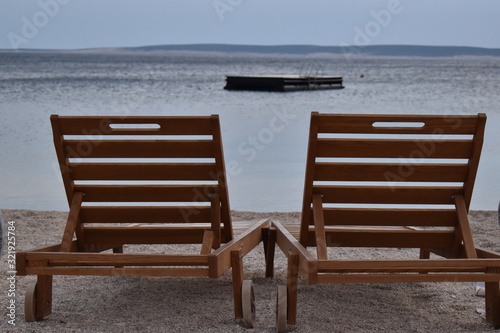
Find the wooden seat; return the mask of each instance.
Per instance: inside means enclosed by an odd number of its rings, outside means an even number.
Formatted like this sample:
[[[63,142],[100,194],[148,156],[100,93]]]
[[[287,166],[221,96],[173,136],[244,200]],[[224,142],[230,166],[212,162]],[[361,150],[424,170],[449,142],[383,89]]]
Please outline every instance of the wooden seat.
[[[486,117],[483,113],[474,116],[436,115],[359,115],[323,114],[312,112],[300,229],[296,238],[298,226],[273,222],[277,230],[277,244],[289,258],[288,293],[288,324],[295,324],[297,307],[297,275],[299,270],[307,283],[412,282],[445,282],[486,281],[486,303],[487,321],[500,328],[500,254],[475,247],[468,219],[468,212],[482,148]],[[336,255],[335,248],[415,248],[415,258],[406,260],[377,259],[369,258],[346,259]],[[308,252],[307,247],[316,247],[315,253]]]
[[[27,299],[27,320],[40,320],[51,313],[52,275],[104,275],[203,276],[217,279],[232,266],[236,318],[242,318],[241,289],[243,278],[241,258],[254,248],[262,239],[263,230],[267,230],[268,223],[264,221],[254,225],[235,238],[231,219],[219,119],[217,115],[192,117],[75,117],[52,115],[51,120],[55,147],[70,209],[60,244],[17,254],[18,275],[37,275],[38,279]],[[198,253],[134,253],[132,247],[137,244],[145,245],[160,244],[198,244]]]

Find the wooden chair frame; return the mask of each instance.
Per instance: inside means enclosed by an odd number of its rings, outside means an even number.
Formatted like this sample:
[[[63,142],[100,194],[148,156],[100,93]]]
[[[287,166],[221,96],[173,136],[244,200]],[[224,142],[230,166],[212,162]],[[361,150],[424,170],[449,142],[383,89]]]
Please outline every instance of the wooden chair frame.
[[[468,212],[483,142],[486,115],[467,116],[385,115],[360,115],[322,114],[313,111],[311,119],[301,225],[273,223],[277,244],[288,258],[287,295],[287,308],[278,311],[286,311],[288,324],[295,324],[297,317],[297,284],[299,271],[307,284],[328,283],[434,282],[486,282],[486,320],[496,328],[500,328],[500,254],[475,247],[468,219]],[[419,258],[408,260],[388,260],[328,258],[328,247],[366,247],[411,248],[419,249]],[[315,256],[306,247],[317,247]],[[379,204],[397,206],[390,208],[380,208]],[[431,259],[431,253],[446,259]],[[444,208],[434,209],[434,205],[448,205]],[[375,186],[369,183],[374,181],[380,183]],[[387,162],[387,158],[400,160]],[[407,205],[425,205],[417,207]]]
[[[41,320],[52,312],[52,279],[53,275],[196,276],[218,278],[232,267],[235,318],[243,318],[242,301],[243,266],[241,259],[263,240],[267,247],[269,221],[264,220],[250,227],[238,236],[234,237],[229,204],[219,119],[218,115],[189,117],[75,117],[52,115],[51,120],[55,147],[70,209],[61,243],[17,254],[17,275],[37,275],[37,282],[30,287],[26,299],[27,320]],[[126,244],[200,244],[200,254],[167,254],[123,253]],[[190,159],[187,164],[178,159]],[[200,135],[203,139],[191,139]]]

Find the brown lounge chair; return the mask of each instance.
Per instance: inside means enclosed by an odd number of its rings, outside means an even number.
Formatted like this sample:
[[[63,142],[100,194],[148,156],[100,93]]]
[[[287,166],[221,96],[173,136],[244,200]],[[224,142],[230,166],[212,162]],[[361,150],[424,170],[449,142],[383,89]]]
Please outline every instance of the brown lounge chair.
[[[277,325],[280,331],[286,330],[286,324],[295,324],[297,312],[297,279],[299,270],[306,283],[455,282],[486,281],[486,320],[496,328],[500,328],[500,254],[475,247],[468,219],[468,212],[482,147],[486,117],[483,113],[475,116],[365,115],[319,114],[313,111],[311,119],[301,223],[284,225],[273,223],[277,230],[277,244],[289,259],[287,287],[282,286],[278,291]],[[365,248],[416,248],[415,258],[404,260],[358,258],[354,259],[341,259],[328,247]],[[307,250],[307,246],[316,248],[316,256]]]
[[[65,229],[60,244],[17,254],[18,275],[38,275],[37,282],[31,284],[26,294],[25,313],[27,321],[41,320],[52,312],[52,275],[194,276],[219,277],[232,267],[235,318],[243,318],[247,326],[253,326],[254,314],[252,281],[243,281],[242,258],[266,237],[267,220],[251,226],[234,227],[240,234],[234,237],[229,204],[219,119],[218,115],[190,117],[72,117],[52,115],[51,120],[55,146],[70,209]],[[199,253],[187,254],[165,254],[164,250],[147,253],[132,253],[135,244],[199,244]]]

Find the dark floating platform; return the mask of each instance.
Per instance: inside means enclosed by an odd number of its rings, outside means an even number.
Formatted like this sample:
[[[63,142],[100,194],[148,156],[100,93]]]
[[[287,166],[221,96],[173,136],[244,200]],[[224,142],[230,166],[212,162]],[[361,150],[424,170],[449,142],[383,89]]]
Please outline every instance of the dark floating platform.
[[[226,76],[226,85],[223,89],[230,90],[249,90],[272,91],[287,91],[308,90],[331,89],[344,89],[342,77],[326,76],[305,76],[291,75],[281,76],[275,75],[277,76]]]

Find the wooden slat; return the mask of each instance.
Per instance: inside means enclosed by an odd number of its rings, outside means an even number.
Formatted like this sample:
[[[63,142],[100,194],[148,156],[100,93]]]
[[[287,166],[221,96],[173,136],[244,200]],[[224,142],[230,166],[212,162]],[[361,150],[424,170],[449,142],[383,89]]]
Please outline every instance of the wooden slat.
[[[320,125],[318,131],[320,133],[364,133],[387,134],[474,134],[476,129],[477,116],[455,116],[447,115],[443,116],[437,115],[383,115],[349,114],[342,115],[324,114],[320,114]],[[373,122],[421,122],[425,123],[425,127],[411,128],[372,127]]]
[[[71,205],[61,243],[60,250],[62,252],[67,252],[71,249],[73,238],[78,228],[78,236],[83,237],[82,231],[80,227],[81,226],[81,222],[79,218],[83,194],[82,192],[76,192],[73,196]],[[84,245],[83,239],[79,239],[79,247]]]
[[[313,182],[315,178],[315,165],[317,141],[317,137],[319,122],[319,112],[312,112],[311,115],[308,148],[306,163],[306,169],[304,185],[302,212],[307,212],[311,206],[313,191]],[[300,243],[303,245],[307,244],[308,240],[308,226],[311,222],[309,214],[302,214],[301,218]]]
[[[495,259],[454,259],[422,260],[417,259],[413,260],[318,260],[318,272],[335,272],[339,273],[360,272],[418,272],[422,271],[433,272],[486,272],[489,267],[500,267],[500,261]]]
[[[223,231],[226,232],[222,235],[221,241],[228,242],[234,238],[230,208],[229,195],[227,187],[227,182],[225,166],[225,162],[222,141],[222,136],[219,118],[220,117],[214,113],[211,117],[211,125],[213,136],[213,141],[214,143],[213,148],[217,172],[217,178],[219,186],[219,198],[221,203],[220,218],[223,224],[228,227]]]
[[[137,141],[131,140],[101,140],[66,140],[64,144],[64,150],[68,158],[214,158],[213,149],[213,142],[210,140],[144,140]]]
[[[462,193],[462,187],[430,187],[370,186],[337,186],[315,185],[312,192],[323,195],[323,203],[362,203],[385,204],[454,204],[453,195]]]
[[[112,116],[108,117],[90,116],[86,117],[78,116],[60,116],[59,120],[61,131],[63,135],[95,135],[99,136],[104,135],[144,135],[148,134],[155,135],[211,135],[210,118],[206,116],[190,117],[160,117],[132,116],[122,117]],[[112,129],[108,124],[158,124],[162,127],[158,129],[129,130],[125,129]]]
[[[58,244],[53,244],[49,246],[45,246],[41,248],[38,248],[30,250],[30,252],[59,252],[60,247],[60,243],[56,243]],[[78,246],[76,240],[73,240],[71,250],[69,251],[74,252],[78,251]]]
[[[209,196],[214,193],[218,192],[218,185],[95,185],[79,184],[75,186],[75,191],[80,191],[85,193],[84,202],[210,202]]]
[[[319,138],[317,145],[317,157],[356,158],[360,158],[364,157],[369,158],[408,158],[412,159],[427,158],[444,158],[467,159],[470,157],[470,153],[472,146],[472,140],[413,140],[403,139],[399,140],[389,139],[335,139]]]
[[[70,163],[70,168],[72,171],[72,176],[74,180],[216,180],[216,173],[215,164],[209,163]]]
[[[324,226],[324,219],[322,207],[322,202],[321,195],[317,194],[313,194],[313,211],[315,230],[315,236],[317,252],[317,259],[327,259],[326,236]]]
[[[37,252],[30,252],[26,254],[26,258],[30,267],[39,266],[39,261],[48,261],[48,266],[70,266],[74,265],[78,266],[82,265],[91,266],[113,266],[117,265],[128,266],[195,266],[208,265],[208,257],[205,255],[176,255],[154,254],[142,254],[100,253],[96,254],[92,253],[59,253]]]
[[[219,248],[221,243],[221,214],[220,195],[211,195],[211,230],[213,233],[213,243],[212,241],[213,250]]]
[[[205,230],[204,232],[202,244],[200,252],[201,255],[208,255],[210,252],[212,248],[214,240],[214,232],[210,230]]]
[[[373,226],[377,225],[394,226],[443,226],[448,227],[455,226],[457,222],[456,210],[452,209],[407,209],[367,208],[324,208],[325,225],[360,225]]]
[[[477,258],[477,256],[470,226],[467,214],[467,210],[463,195],[455,195],[455,202],[457,211],[458,221],[458,226],[457,230],[459,231],[464,247],[467,258]]]
[[[69,164],[69,160],[65,157],[64,146],[64,138],[60,126],[60,116],[56,115],[51,115],[50,119],[52,128],[53,139],[54,145],[56,152],[59,166],[65,189],[68,204],[71,205],[72,198],[74,191],[73,187],[74,183],[72,180],[70,173]]]
[[[73,267],[69,268],[63,267],[33,267],[26,270],[28,275],[69,275],[92,276],[154,276],[193,277],[204,277],[208,276],[208,268],[176,268],[178,267],[170,268],[171,267],[153,268],[146,267],[136,268],[118,268],[96,267]]]
[[[472,282],[483,281],[498,282],[500,279],[500,275],[496,274],[480,273],[434,273],[432,274],[322,274],[318,275],[318,283],[396,283],[419,282]]]
[[[205,222],[209,223],[211,218],[211,210],[209,206],[189,206],[181,207],[177,206],[171,207],[145,206],[117,206],[113,207],[99,206],[85,206],[81,208],[81,219],[83,223],[201,223]]]
[[[339,163],[319,162],[315,164],[314,173],[314,180],[319,181],[390,181],[388,182],[403,181],[432,182],[464,182],[467,172],[467,164],[432,164],[412,165],[393,163]]]
[[[342,247],[361,247],[414,248],[447,248],[452,246],[454,237],[453,230],[423,230],[397,229],[391,230],[386,228],[374,229],[371,230],[362,228],[338,228],[336,229],[326,229],[326,236],[327,246]],[[309,246],[315,246],[314,238],[310,235],[310,241]],[[314,232],[313,229],[310,233]]]
[[[143,227],[88,227],[84,229],[87,243],[100,244],[202,244],[204,231],[208,228],[193,228]]]
[[[477,128],[474,137],[474,144],[469,161],[469,172],[466,180],[464,186],[464,195],[465,205],[468,212],[471,200],[478,167],[483,144],[485,127],[486,123],[486,114],[480,113],[478,115],[478,119]]]

